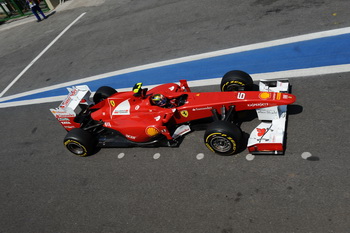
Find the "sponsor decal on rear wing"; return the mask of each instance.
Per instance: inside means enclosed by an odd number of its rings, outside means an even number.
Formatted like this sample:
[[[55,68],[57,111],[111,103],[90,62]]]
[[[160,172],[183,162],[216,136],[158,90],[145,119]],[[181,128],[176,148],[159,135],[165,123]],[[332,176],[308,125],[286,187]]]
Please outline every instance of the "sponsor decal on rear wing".
[[[66,97],[61,103],[58,108],[50,109],[50,110],[55,117],[61,124],[68,131],[74,128],[79,128],[80,124],[73,121],[77,114],[76,110],[79,105],[80,104],[84,104],[88,105],[92,104],[92,103],[89,98],[91,94],[89,87],[85,85],[80,85],[82,86],[76,86],[71,88],[67,88],[69,92],[69,93]]]

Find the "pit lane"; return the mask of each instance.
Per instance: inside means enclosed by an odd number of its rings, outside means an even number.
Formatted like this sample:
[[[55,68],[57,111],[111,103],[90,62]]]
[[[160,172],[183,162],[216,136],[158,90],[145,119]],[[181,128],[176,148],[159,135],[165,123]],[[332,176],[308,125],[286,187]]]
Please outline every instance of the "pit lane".
[[[247,150],[235,156],[223,157],[209,153],[203,143],[203,131],[197,131],[187,135],[179,148],[155,148],[103,149],[96,155],[86,158],[80,158],[70,155],[61,144],[65,133],[48,110],[54,103],[0,109],[0,115],[3,122],[1,129],[1,226],[2,232],[246,232],[346,232],[349,227],[349,170],[346,165],[349,161],[349,113],[348,109],[349,89],[348,72],[290,79],[294,93],[298,97],[296,105],[292,107],[288,122],[287,152],[285,156],[257,156],[251,161],[246,160]],[[140,33],[141,25],[130,25],[123,17],[116,19],[113,15],[137,16],[140,22],[150,12],[163,15],[172,11],[156,2],[120,4],[104,21],[100,20],[101,13],[106,13],[112,4],[106,0],[106,6],[90,9],[90,18],[64,38],[60,46],[51,51],[10,90],[9,94],[13,94],[127,67],[167,59],[246,44],[346,26],[346,16],[341,14],[347,3],[340,1],[313,1],[295,11],[299,2],[292,7],[287,1],[249,1],[236,7],[238,12],[251,12],[246,15],[237,13],[232,21],[220,18],[214,20],[210,14],[208,21],[194,19],[203,16],[201,11],[207,10],[204,3],[198,12],[194,10],[196,1],[181,2],[184,8],[185,28],[181,27],[177,31],[186,43],[178,45],[169,38],[159,50],[153,41]],[[39,31],[40,42],[33,45],[35,50],[47,45],[57,28],[63,28],[85,9],[77,9],[56,14],[47,25],[31,25],[19,28],[16,33],[21,34],[24,30],[32,39],[38,36]],[[6,65],[1,85],[5,86],[30,60],[33,48],[26,47],[9,52],[7,64],[17,61],[12,71]],[[116,48],[98,47],[97,40],[112,44],[107,38],[135,38],[135,33],[140,39],[123,45],[123,57]],[[69,39],[86,33],[87,27],[89,32],[101,32],[79,42],[95,51],[93,56],[89,57],[89,51],[79,50],[80,54],[71,54],[71,49],[80,45]],[[129,34],[122,35],[101,29],[100,24],[106,24],[108,29],[124,24]],[[257,122],[253,120],[243,123],[243,130],[250,132]],[[15,39],[13,44],[33,43],[27,36]],[[217,86],[196,87],[200,91],[218,90]],[[276,28],[273,32],[263,33],[267,28]],[[22,62],[18,60],[18,53],[24,53]],[[305,17],[309,10],[313,12],[313,17]],[[180,7],[176,0],[170,7]],[[337,10],[339,17],[333,16],[332,10]],[[172,22],[165,22],[173,32]],[[216,28],[217,22],[225,22],[221,27]],[[8,39],[9,33],[2,34],[2,38]],[[132,48],[143,41],[136,51]],[[220,31],[222,38],[214,40]],[[197,36],[195,41],[192,34],[197,31]],[[168,38],[165,34],[160,34],[160,38]],[[308,151],[312,156],[302,156]],[[216,6],[218,14],[223,12]],[[101,37],[103,31],[107,37]]]

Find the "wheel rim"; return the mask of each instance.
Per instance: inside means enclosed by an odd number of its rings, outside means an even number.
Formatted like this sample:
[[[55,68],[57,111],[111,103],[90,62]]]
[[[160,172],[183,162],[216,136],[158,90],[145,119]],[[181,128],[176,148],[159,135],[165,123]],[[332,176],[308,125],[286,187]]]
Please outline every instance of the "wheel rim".
[[[71,142],[66,145],[66,146],[68,150],[77,155],[81,155],[85,154],[85,148],[81,145],[79,143],[73,142]]]
[[[228,91],[242,91],[244,90],[244,86],[243,86],[236,84],[230,84],[225,88],[227,92]]]
[[[232,148],[232,144],[230,140],[224,137],[220,136],[216,136],[216,137],[211,139],[210,144],[215,151],[223,153],[230,151]]]

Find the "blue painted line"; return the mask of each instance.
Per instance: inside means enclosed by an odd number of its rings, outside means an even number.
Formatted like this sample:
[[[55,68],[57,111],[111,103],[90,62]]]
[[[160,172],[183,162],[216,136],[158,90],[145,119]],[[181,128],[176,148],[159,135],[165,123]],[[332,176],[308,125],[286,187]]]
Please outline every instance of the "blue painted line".
[[[151,85],[172,82],[176,82],[183,78],[189,81],[215,78],[222,77],[227,71],[235,69],[243,70],[251,74],[274,72],[337,65],[350,64],[350,34],[344,34],[342,35],[334,36],[270,47],[243,52],[225,55],[159,67],[137,71],[79,84],[80,85],[88,85],[93,92],[99,87],[106,85],[117,89],[130,87],[139,82],[143,82],[144,85]],[[5,101],[2,103],[65,95],[68,93],[65,87],[57,89]]]

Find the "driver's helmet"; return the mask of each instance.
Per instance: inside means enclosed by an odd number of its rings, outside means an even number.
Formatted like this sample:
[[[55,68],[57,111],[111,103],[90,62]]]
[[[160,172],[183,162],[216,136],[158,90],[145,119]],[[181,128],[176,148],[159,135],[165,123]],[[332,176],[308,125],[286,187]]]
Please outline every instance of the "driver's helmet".
[[[151,100],[153,104],[161,107],[165,106],[167,102],[167,98],[165,97],[161,94],[156,94],[152,96],[151,99]]]

